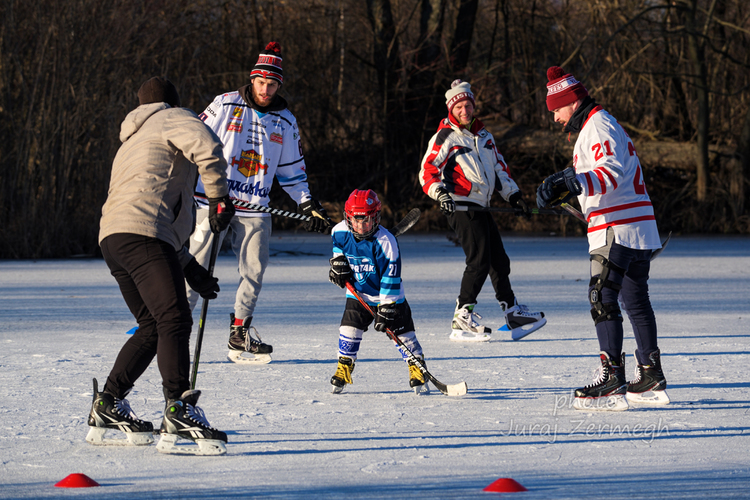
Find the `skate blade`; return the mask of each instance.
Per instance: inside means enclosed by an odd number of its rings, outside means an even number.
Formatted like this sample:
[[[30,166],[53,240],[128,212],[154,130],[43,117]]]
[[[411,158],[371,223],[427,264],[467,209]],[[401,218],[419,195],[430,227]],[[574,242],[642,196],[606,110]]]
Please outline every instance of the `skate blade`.
[[[191,445],[177,444],[181,436],[174,434],[162,434],[157,446],[157,451],[166,454],[191,455],[206,456],[216,456],[226,454],[226,445],[222,440],[202,439],[197,439],[193,442],[190,440],[184,440],[195,444]]]
[[[547,322],[547,318],[543,318],[539,321],[520,326],[510,330],[512,340],[516,341],[521,339],[536,331],[545,326]]]
[[[269,354],[254,354],[244,351],[240,351],[230,350],[227,356],[229,360],[235,363],[240,364],[268,364],[273,360]],[[244,356],[245,353],[249,356]]]
[[[632,403],[648,405],[667,405],[671,401],[665,390],[660,391],[649,391],[642,393],[635,393],[627,392],[627,400]]]
[[[331,393],[334,394],[339,394],[343,391],[345,386],[337,386],[332,384],[331,387]]]
[[[491,333],[478,333],[467,331],[453,329],[450,335],[449,340],[459,342],[486,342],[491,340]]]
[[[415,394],[418,396],[428,395],[430,393],[430,389],[427,381],[423,384],[418,386],[416,386],[412,388]]]
[[[584,411],[626,411],[629,407],[628,403],[623,395],[615,395],[611,396],[596,398],[575,398],[573,405],[574,409]]]
[[[151,432],[136,433],[132,432],[124,432],[126,437],[122,439],[108,438],[104,438],[105,433],[109,430],[117,430],[103,427],[91,427],[86,437],[87,442],[93,445],[100,446],[140,446],[149,445],[154,442],[153,435]]]

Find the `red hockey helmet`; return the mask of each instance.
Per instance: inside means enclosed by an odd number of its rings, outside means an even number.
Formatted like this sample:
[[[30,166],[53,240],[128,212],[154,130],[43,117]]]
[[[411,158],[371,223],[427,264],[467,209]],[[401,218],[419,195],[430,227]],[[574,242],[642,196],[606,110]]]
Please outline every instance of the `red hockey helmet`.
[[[364,239],[372,235],[378,230],[380,219],[381,203],[373,190],[354,190],[350,195],[345,205],[345,219],[350,230],[357,238]]]

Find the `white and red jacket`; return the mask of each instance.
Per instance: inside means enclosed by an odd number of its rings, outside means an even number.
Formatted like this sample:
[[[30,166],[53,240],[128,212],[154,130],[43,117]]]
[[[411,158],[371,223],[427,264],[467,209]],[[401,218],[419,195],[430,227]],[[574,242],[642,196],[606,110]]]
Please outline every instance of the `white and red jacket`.
[[[632,249],[657,249],[661,247],[652,204],[646,189],[642,169],[633,143],[624,129],[610,114],[597,105],[588,114],[575,144],[573,163],[577,178],[584,189],[578,200],[585,216],[589,223],[588,230],[589,251],[606,246],[606,228],[613,227],[616,243]]]
[[[268,207],[269,196],[275,176],[281,186],[298,205],[311,199],[307,181],[306,168],[296,119],[287,108],[286,101],[279,96],[261,113],[250,97],[251,89],[248,84],[237,91],[217,96],[214,100],[199,116],[221,139],[227,164],[227,179],[230,198]],[[200,178],[196,187],[196,199],[199,208],[208,208],[208,201],[204,194],[203,182]],[[257,212],[237,207],[236,215],[242,217],[270,217],[269,213]]]
[[[424,192],[437,201],[436,189],[443,186],[455,201],[463,201],[475,203],[485,207],[489,206],[491,196],[496,188],[507,202],[509,196],[520,189],[511,177],[507,166],[502,156],[497,149],[492,134],[486,130],[481,120],[475,119],[470,130],[459,125],[452,115],[442,120],[436,134],[430,140],[427,151],[422,161],[419,177]]]

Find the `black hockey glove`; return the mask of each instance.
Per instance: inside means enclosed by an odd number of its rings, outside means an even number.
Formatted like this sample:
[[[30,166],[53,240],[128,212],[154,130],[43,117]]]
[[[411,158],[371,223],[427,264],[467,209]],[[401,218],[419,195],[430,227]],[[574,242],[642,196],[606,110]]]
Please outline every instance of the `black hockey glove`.
[[[397,306],[394,302],[389,304],[379,304],[375,318],[374,327],[376,331],[384,332],[392,326],[398,318],[398,311]]]
[[[305,229],[309,232],[316,232],[326,234],[330,234],[334,223],[328,216],[326,211],[318,201],[314,199],[311,199],[299,205],[299,208],[302,214],[311,216],[311,219],[305,223]]]
[[[580,182],[576,179],[575,172],[571,166],[564,170],[556,173],[546,178],[537,190],[537,204],[539,208],[543,208],[557,199],[566,192],[570,192],[572,195],[577,196],[581,194],[583,190]]]
[[[532,214],[528,206],[523,199],[520,191],[518,191],[509,196],[508,202],[512,207],[514,209],[514,213],[517,217],[522,216],[528,217]]]
[[[447,191],[442,187],[438,187],[436,190],[437,200],[439,203],[441,212],[447,215],[452,215],[455,211],[455,202]]]
[[[329,281],[341,288],[345,288],[347,283],[352,279],[353,275],[351,267],[350,267],[347,259],[343,254],[330,259],[331,268],[329,272]]]
[[[209,198],[209,224],[213,233],[220,233],[228,227],[235,213],[235,208],[228,194],[221,198]]]
[[[209,275],[208,271],[197,262],[193,257],[184,268],[183,271],[185,278],[190,288],[199,293],[202,298],[211,300],[217,298],[217,294],[220,290],[218,283],[218,279]]]

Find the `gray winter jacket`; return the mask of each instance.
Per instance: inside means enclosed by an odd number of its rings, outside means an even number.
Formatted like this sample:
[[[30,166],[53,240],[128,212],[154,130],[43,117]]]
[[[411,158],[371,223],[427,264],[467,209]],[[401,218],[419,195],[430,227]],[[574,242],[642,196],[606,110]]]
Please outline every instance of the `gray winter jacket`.
[[[226,177],[226,163],[219,138],[189,109],[171,107],[165,103],[152,103],[139,106],[128,114],[121,126],[120,138],[123,143],[117,153],[113,163],[108,197],[103,207],[100,225],[99,242],[111,234],[128,233],[153,237],[171,244],[179,252],[192,232],[195,222],[195,210],[193,198],[198,172],[202,176],[207,197],[224,197],[228,192]]]

